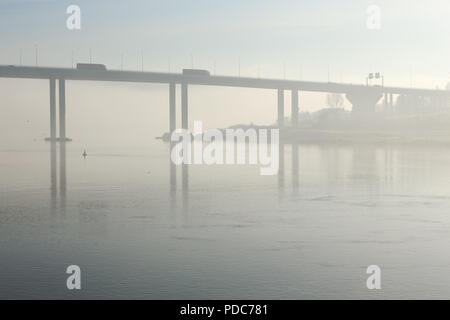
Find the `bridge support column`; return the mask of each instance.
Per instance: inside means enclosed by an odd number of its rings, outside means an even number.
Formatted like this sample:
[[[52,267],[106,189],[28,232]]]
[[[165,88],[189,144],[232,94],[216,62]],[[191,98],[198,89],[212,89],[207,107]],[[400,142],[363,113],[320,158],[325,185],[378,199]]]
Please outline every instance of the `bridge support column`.
[[[386,111],[390,111],[389,103],[388,99],[389,95],[388,93],[384,93],[383,103],[384,105],[384,109],[385,113]]]
[[[293,89],[291,92],[291,125],[294,127],[298,126],[298,91],[297,89]]]
[[[66,132],[65,128],[66,120],[65,111],[66,113],[65,96],[65,80],[63,79],[59,79],[59,130],[60,140],[61,142],[65,142],[66,136]]]
[[[50,94],[50,141],[55,143],[56,139],[56,93],[55,91],[56,83],[54,78],[51,78],[49,82]]]
[[[65,90],[65,79],[59,79],[59,118],[60,152],[60,193],[62,197],[65,197],[66,191],[66,126],[65,128],[66,122],[66,113]]]
[[[346,93],[346,97],[348,101],[352,104],[352,114],[360,116],[371,116],[375,112],[375,108],[377,103],[383,96],[382,92],[371,89],[363,89],[355,90]]]
[[[181,85],[181,105],[182,111],[181,109],[182,115],[181,113],[182,121],[182,128],[184,129],[188,129],[188,84],[185,82],[184,81]]]
[[[182,120],[182,129],[188,129],[188,85],[186,82],[182,82],[181,87],[181,94],[182,116],[181,114]],[[182,163],[182,186],[183,210],[187,211],[188,200],[189,178],[188,168],[188,164]]]
[[[284,125],[284,89],[278,89],[278,125],[279,127],[283,127]]]
[[[57,190],[57,185],[56,187],[57,182],[56,161],[57,161],[56,154],[56,92],[55,88],[56,86],[56,82],[54,78],[50,78],[49,82],[50,96],[50,156],[50,166],[51,176],[50,174],[51,182],[51,194],[53,198],[56,196]]]
[[[169,115],[170,119],[169,124],[169,133],[171,134],[176,128],[176,83],[171,82],[169,86]],[[170,141],[169,154],[170,185],[171,205],[173,205],[176,191],[176,167],[174,163],[170,160],[170,154],[174,146],[174,142]]]
[[[169,86],[169,115],[170,119],[169,124],[169,133],[171,134],[176,128],[176,84],[172,82]]]

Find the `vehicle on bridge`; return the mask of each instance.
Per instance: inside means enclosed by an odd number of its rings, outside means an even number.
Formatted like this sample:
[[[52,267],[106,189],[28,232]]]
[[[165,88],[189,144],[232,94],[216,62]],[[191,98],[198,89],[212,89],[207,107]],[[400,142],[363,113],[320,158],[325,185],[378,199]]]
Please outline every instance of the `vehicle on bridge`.
[[[196,69],[183,69],[183,75],[192,76],[210,76],[210,72],[208,70]]]
[[[90,70],[105,71],[107,70],[105,65],[101,64],[83,63],[77,63],[77,69],[80,70]]]
[[[56,137],[55,140],[55,142],[70,142],[73,140],[70,138],[66,138],[68,137],[64,138]],[[44,140],[47,142],[51,142],[52,140],[50,137],[46,137]]]

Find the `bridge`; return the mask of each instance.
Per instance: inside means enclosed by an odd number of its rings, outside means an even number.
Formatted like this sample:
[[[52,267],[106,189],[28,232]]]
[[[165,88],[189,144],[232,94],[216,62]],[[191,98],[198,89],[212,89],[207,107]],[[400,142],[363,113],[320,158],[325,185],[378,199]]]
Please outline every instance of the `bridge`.
[[[344,94],[352,106],[352,112],[362,114],[369,114],[375,111],[376,104],[384,97],[384,103],[386,107],[392,107],[394,94],[412,95],[429,97],[436,101],[448,101],[450,97],[450,90],[440,90],[379,86],[372,86],[326,82],[301,81],[295,80],[206,75],[189,75],[181,73],[148,72],[130,71],[57,68],[51,67],[8,66],[0,65],[0,78],[45,79],[49,80],[50,98],[50,137],[51,141],[56,141],[56,81],[59,81],[59,137],[62,141],[66,141],[65,122],[65,80],[88,81],[108,81],[169,84],[169,124],[170,132],[176,129],[176,105],[175,101],[177,84],[181,86],[181,128],[188,129],[188,85],[219,86],[278,90],[278,123],[280,127],[284,126],[284,94],[286,90],[291,91],[291,122],[294,127],[298,124],[299,96],[299,91],[334,93]]]

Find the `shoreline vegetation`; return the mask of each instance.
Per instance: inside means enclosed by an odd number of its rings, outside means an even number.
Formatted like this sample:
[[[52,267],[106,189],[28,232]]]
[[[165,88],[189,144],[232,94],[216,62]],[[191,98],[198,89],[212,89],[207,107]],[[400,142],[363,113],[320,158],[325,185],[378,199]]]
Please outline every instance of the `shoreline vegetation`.
[[[358,144],[391,145],[415,145],[419,146],[440,145],[448,145],[450,148],[450,131],[420,133],[412,131],[378,131],[359,129],[335,130],[313,129],[292,129],[288,128],[280,130],[280,140],[285,143],[319,144]]]
[[[280,142],[288,144],[294,143],[309,144],[357,144],[425,146],[433,145],[450,146],[450,111],[433,112],[410,114],[388,113],[381,113],[377,112],[368,116],[356,116],[342,109],[330,108],[325,110],[315,118],[308,114],[299,114],[299,125],[294,127],[289,123],[289,119],[285,119],[285,126],[280,129]],[[278,128],[278,125],[257,125],[253,124],[239,124],[220,129],[223,133],[227,129],[269,129]],[[166,142],[170,141],[170,134],[166,132],[162,136],[157,138]]]
[[[325,109],[320,118],[315,121],[302,121],[299,127],[286,126],[280,130],[280,140],[286,143],[325,143],[358,144],[411,145],[423,146],[432,145],[450,145],[450,111],[444,110],[432,112],[402,113],[376,112],[370,115],[357,116],[341,109]]]

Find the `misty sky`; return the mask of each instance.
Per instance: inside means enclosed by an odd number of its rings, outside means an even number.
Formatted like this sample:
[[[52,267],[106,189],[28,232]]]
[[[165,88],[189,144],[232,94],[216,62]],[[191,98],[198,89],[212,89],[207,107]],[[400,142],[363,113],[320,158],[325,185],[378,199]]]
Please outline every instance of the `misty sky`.
[[[265,0],[190,0],[178,1],[168,0],[146,1],[142,0],[120,1],[106,0],[100,1],[0,0],[0,13],[1,63],[19,63],[19,51],[22,47],[24,64],[34,64],[34,44],[38,46],[40,65],[70,66],[73,49],[76,61],[88,61],[90,47],[95,61],[105,63],[111,68],[121,68],[121,54],[124,54],[124,68],[141,70],[141,52],[144,52],[144,68],[150,70],[168,70],[169,60],[173,71],[178,71],[194,62],[194,67],[213,69],[215,64],[217,74],[237,74],[240,59],[241,75],[256,76],[259,68],[261,76],[282,78],[284,64],[287,78],[304,78],[327,81],[329,65],[331,81],[363,82],[367,71],[380,71],[385,73],[387,82],[400,82],[409,87],[411,72],[415,83],[428,87],[448,80],[450,70],[449,61],[450,46],[445,36],[450,30],[450,2],[443,0],[397,0],[393,1],[329,0],[304,1],[298,0],[271,1]],[[82,30],[69,32],[64,23],[67,17],[65,10],[70,3],[80,5],[82,13]],[[379,5],[382,14],[381,31],[366,29],[367,7],[371,4]]]
[[[23,65],[34,65],[37,46],[39,66],[71,67],[73,51],[74,62],[89,62],[89,47],[94,62],[106,64],[109,69],[120,69],[122,54],[124,69],[141,70],[141,55],[144,55],[144,70],[177,72],[186,67],[205,68],[217,74],[238,75],[239,66],[241,76],[284,78],[325,81],[364,83],[367,72],[378,71],[384,74],[386,85],[410,86],[430,88],[444,87],[450,78],[450,44],[447,40],[450,29],[450,2],[446,0],[392,0],[388,1],[334,0],[295,1],[257,0],[186,0],[182,1],[164,0],[150,1],[138,0],[122,1],[104,0],[98,1],[0,0],[0,64],[19,64],[21,51]],[[269,123],[275,121],[276,93],[242,89],[194,87],[190,92],[191,121],[203,116],[206,123],[212,126],[251,121]],[[68,114],[70,116],[70,105],[94,104],[100,116],[103,109],[119,103],[120,97],[125,96],[124,103],[144,107],[151,101],[160,111],[145,109],[149,116],[158,115],[160,121],[154,124],[155,131],[165,130],[167,94],[165,86],[73,83],[68,85]],[[28,106],[28,99],[47,111],[48,84],[36,81],[2,80],[0,90],[9,105]],[[81,30],[71,31],[66,28],[66,7],[74,3],[81,7],[82,20]],[[370,30],[366,28],[367,6],[375,4],[381,8],[381,30]],[[300,102],[302,110],[316,110],[324,105],[323,95],[303,94]],[[19,121],[22,115],[2,105],[1,112]],[[17,97],[18,85],[27,90],[28,96]],[[12,122],[4,120],[0,124],[5,128]],[[71,121],[81,120],[73,115]],[[86,114],[79,110],[81,119]],[[39,132],[47,130],[44,124]]]

